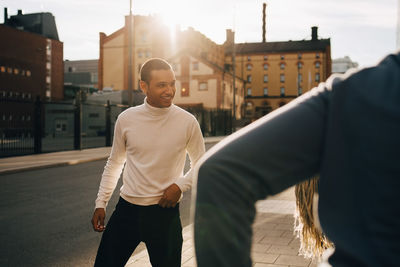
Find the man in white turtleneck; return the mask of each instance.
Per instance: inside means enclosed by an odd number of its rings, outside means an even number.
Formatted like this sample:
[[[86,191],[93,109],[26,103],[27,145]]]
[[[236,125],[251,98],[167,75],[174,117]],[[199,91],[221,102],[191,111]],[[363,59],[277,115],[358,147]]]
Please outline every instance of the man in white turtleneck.
[[[104,231],[97,254],[95,266],[124,266],[136,247],[141,241],[146,244],[152,266],[181,267],[182,229],[179,213],[179,201],[183,192],[191,188],[192,180],[192,170],[183,175],[183,170],[187,152],[193,166],[205,152],[204,142],[198,122],[193,115],[172,104],[176,89],[175,84],[175,75],[170,65],[164,59],[154,58],[144,62],[140,72],[140,87],[146,95],[144,104],[130,108],[120,114],[116,122],[112,149],[103,173],[99,189],[92,221],[93,229],[98,232]],[[120,190],[120,199],[106,227],[104,223],[106,206],[118,182],[123,168],[123,185]]]

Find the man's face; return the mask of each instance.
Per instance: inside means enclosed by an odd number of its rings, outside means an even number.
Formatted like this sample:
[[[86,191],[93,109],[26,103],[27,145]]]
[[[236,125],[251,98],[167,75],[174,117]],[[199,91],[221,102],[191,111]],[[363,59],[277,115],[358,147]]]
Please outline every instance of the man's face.
[[[159,108],[165,108],[170,106],[174,97],[176,91],[175,82],[175,76],[173,70],[152,70],[150,74],[151,78],[149,84],[143,81],[140,82],[141,89],[145,93],[147,97],[147,101],[151,106]]]

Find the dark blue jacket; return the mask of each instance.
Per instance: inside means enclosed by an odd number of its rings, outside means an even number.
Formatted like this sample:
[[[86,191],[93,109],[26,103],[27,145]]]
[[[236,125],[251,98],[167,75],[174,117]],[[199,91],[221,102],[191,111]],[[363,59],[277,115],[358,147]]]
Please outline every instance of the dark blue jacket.
[[[400,54],[388,56],[377,66],[339,77],[332,77],[326,82],[278,110],[271,113],[227,138],[207,153],[199,170],[195,222],[195,245],[199,267],[226,266],[250,266],[251,227],[255,214],[255,202],[270,195],[278,193],[291,186],[316,174],[320,174],[319,216],[323,230],[336,246],[335,252],[329,261],[333,266],[399,266],[400,262]]]

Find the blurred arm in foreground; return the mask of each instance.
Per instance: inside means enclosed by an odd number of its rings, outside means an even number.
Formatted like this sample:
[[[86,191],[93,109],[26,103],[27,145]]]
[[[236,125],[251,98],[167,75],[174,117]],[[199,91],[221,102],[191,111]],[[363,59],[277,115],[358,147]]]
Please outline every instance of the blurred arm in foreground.
[[[226,266],[251,266],[250,254],[252,235],[251,227],[256,212],[254,203],[320,173],[319,215],[324,232],[337,248],[328,261],[334,266],[392,266],[400,260],[400,249],[398,242],[400,235],[400,206],[395,204],[400,186],[400,166],[398,162],[400,147],[400,54],[388,56],[377,66],[339,77],[334,77],[283,107],[271,113],[227,138],[212,149],[202,158],[198,173],[195,221],[195,248],[199,267]]]

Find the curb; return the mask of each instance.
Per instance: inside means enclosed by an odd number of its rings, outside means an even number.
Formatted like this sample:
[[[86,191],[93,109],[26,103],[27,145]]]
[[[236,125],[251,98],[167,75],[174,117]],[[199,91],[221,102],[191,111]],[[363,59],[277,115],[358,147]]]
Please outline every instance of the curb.
[[[11,174],[27,171],[34,170],[38,170],[48,168],[65,166],[78,164],[107,159],[109,155],[109,152],[102,156],[96,155],[93,156],[89,155],[85,158],[79,159],[73,159],[75,154],[83,153],[81,151],[87,151],[91,149],[86,149],[84,150],[58,151],[58,152],[30,155],[13,157],[7,158],[3,158],[8,160],[12,159],[16,161],[21,161],[27,164],[27,165],[32,164],[31,166],[20,166],[12,167],[12,165],[7,166],[8,162],[2,163],[0,158],[0,175]],[[41,162],[37,163],[27,160],[23,157],[36,157],[38,158],[47,156],[51,154],[54,155],[58,155],[62,153],[69,154],[61,157],[58,161],[52,162]],[[226,136],[221,136],[217,137],[205,137],[204,140],[205,144],[210,143],[217,143],[222,140]],[[103,147],[99,148],[91,148],[94,149],[104,149],[111,150],[111,147]]]

